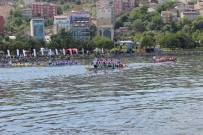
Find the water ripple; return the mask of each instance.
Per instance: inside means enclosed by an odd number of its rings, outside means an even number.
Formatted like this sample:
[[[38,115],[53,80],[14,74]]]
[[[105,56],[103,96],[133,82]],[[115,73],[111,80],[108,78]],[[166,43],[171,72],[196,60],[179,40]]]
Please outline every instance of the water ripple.
[[[99,71],[97,72],[87,71],[83,65],[66,67],[25,68],[5,69],[0,70],[0,112],[0,134],[6,135],[14,134],[18,135],[27,134],[31,135],[40,134],[80,134],[84,135],[107,134],[117,135],[136,134],[153,135],[189,134],[198,135],[203,133],[203,117],[201,113],[203,110],[203,69],[202,56],[194,61],[187,58],[181,57],[177,63],[131,63],[128,68],[120,70],[110,71]]]

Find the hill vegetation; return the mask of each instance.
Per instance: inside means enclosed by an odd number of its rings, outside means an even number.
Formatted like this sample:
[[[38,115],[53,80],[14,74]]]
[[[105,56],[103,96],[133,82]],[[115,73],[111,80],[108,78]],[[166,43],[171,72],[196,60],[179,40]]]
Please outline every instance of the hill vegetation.
[[[144,3],[142,7],[135,8],[130,12],[125,13],[120,16],[116,19],[115,29],[118,29],[120,27],[127,27],[128,31],[119,36],[115,37],[115,41],[119,40],[123,40],[130,39],[136,42],[138,46],[142,48],[146,48],[155,46],[159,46],[163,48],[178,49],[191,49],[199,47],[203,47],[203,18],[199,17],[194,20],[189,20],[185,18],[179,18],[176,20],[172,20],[172,17],[169,24],[163,24],[161,18],[161,11],[169,10],[173,9],[176,5],[177,1],[168,1],[158,6],[154,12],[148,12],[148,7]],[[15,9],[10,12],[11,16],[7,19],[9,20],[6,24],[6,31],[17,36],[16,40],[10,43],[7,36],[0,38],[0,50],[10,49],[14,50],[17,48],[24,48],[30,50],[34,48],[38,49],[41,47],[51,48],[52,49],[56,48],[58,49],[72,47],[83,48],[91,50],[97,47],[100,48],[112,49],[114,46],[113,42],[109,39],[105,37],[97,36],[93,36],[90,40],[86,41],[74,41],[71,36],[70,31],[62,31],[57,35],[52,35],[50,43],[45,43],[45,41],[32,39],[32,38],[23,34],[25,30],[29,28],[29,19],[24,18],[20,15],[21,7],[15,7]],[[63,0],[59,1],[56,0],[51,2],[57,2],[58,6],[58,15],[64,12],[72,9],[76,3],[71,4],[67,4],[67,1]],[[81,0],[79,4],[88,8],[91,7],[91,1]],[[47,27],[52,24],[53,20],[48,20],[44,23]],[[95,33],[96,26],[92,25],[91,28],[92,33]],[[90,3],[84,3],[88,1]],[[95,11],[94,9],[91,10]]]
[[[203,31],[202,33],[203,27],[203,19],[201,16],[196,18],[195,20],[189,20],[185,18],[180,18],[180,17],[176,20],[172,20],[172,18],[170,19],[170,23],[166,24],[163,24],[161,18],[161,11],[163,11],[170,10],[175,8],[177,2],[175,1],[168,1],[170,2],[166,2],[161,5],[157,6],[156,11],[148,13],[148,8],[145,4],[141,7],[133,9],[131,12],[123,14],[118,18],[117,19],[116,23],[115,28],[124,27],[128,27],[129,30],[122,36],[120,35],[114,39],[118,40],[131,39],[135,41],[140,43],[141,47],[147,47],[159,45],[159,46],[173,49],[178,48],[186,49],[188,48],[203,47],[202,40],[203,42]]]

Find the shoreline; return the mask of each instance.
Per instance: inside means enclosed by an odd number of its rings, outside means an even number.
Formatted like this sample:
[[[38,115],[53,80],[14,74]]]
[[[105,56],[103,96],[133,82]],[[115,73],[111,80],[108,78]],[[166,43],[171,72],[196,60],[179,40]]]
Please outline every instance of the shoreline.
[[[48,62],[50,59],[54,61],[74,60],[88,60],[96,58],[94,57],[103,58],[115,58],[136,57],[151,57],[155,56],[159,57],[164,56],[182,56],[199,55],[203,55],[203,51],[172,51],[168,52],[161,52],[149,53],[141,52],[127,53],[109,54],[104,54],[100,55],[90,54],[91,55],[86,54],[82,55],[84,54],[75,55],[75,54],[71,56],[69,55],[55,55],[49,56],[47,55],[34,57],[32,56],[21,57],[13,56],[10,57],[6,56],[0,56],[0,67],[17,67],[40,66],[44,66],[48,65]]]

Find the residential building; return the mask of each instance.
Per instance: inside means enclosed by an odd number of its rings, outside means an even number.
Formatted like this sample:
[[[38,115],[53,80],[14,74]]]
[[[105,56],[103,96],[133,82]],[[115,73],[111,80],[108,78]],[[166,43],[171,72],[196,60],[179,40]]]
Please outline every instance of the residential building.
[[[185,10],[180,13],[180,17],[183,18],[187,18],[189,20],[195,20],[199,15],[200,17],[200,14],[198,10],[190,9],[186,9],[188,10]]]
[[[194,4],[194,9],[197,9],[198,10],[203,8],[203,0],[197,0]]]
[[[31,32],[31,36],[36,39],[43,39],[44,37],[44,19],[42,18],[34,18],[36,19],[32,19],[30,22]]]
[[[124,11],[128,11],[135,7],[139,6],[139,0],[123,0],[123,9]]]
[[[200,15],[203,16],[203,0],[197,0],[194,4],[194,9],[199,10]]]
[[[27,9],[22,9],[21,14],[23,17],[32,18],[32,9],[30,8],[25,8]]]
[[[66,29],[69,29],[70,25],[70,23],[68,19],[68,16],[63,16],[65,15],[61,16],[54,16],[54,24],[53,22],[54,27],[53,25],[54,34],[58,34],[56,33],[60,32],[60,30],[64,28],[64,29],[68,30]]]
[[[33,16],[38,16],[46,18],[50,18],[56,16],[57,14],[57,5],[45,2],[34,2],[36,3],[32,3],[32,12]]]
[[[69,25],[74,39],[75,40],[85,40],[90,39],[91,35],[90,30],[90,14],[85,12],[76,12],[72,11],[68,16],[68,23],[69,21],[68,27]]]
[[[138,7],[139,5],[139,0],[114,0],[115,6],[115,15],[117,16],[127,11],[129,11],[135,7]]]
[[[115,19],[114,4],[114,0],[100,0],[96,2],[96,13],[97,29],[97,34],[103,36],[109,37],[112,41],[114,37],[114,31]]]
[[[177,3],[175,8],[181,12],[188,9],[194,9],[194,7],[195,6],[191,5],[181,2],[179,2]]]
[[[123,13],[124,12],[123,9],[123,0],[115,0],[115,15],[117,16]]]
[[[4,20],[3,16],[0,16],[0,35],[3,35],[4,33]]]
[[[161,13],[162,23],[166,24],[170,23],[171,19],[171,12],[169,11],[162,11]]]
[[[172,9],[171,11],[162,11],[161,14],[162,23],[167,24],[171,22],[172,21],[176,21],[178,17],[178,13],[176,9]]]

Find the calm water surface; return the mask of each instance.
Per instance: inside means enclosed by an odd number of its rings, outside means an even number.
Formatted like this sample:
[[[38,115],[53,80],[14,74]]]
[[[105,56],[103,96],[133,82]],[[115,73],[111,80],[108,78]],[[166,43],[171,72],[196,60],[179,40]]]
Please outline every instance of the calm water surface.
[[[33,67],[0,69],[0,135],[20,135],[24,134],[29,135],[69,134],[94,135],[96,134],[101,135],[169,135],[173,134],[184,135],[203,135],[203,57],[196,56],[194,57],[180,57],[177,63],[146,63],[140,60],[133,58],[130,59],[131,62],[128,68],[120,70],[108,71],[87,71],[83,65],[60,67]]]

